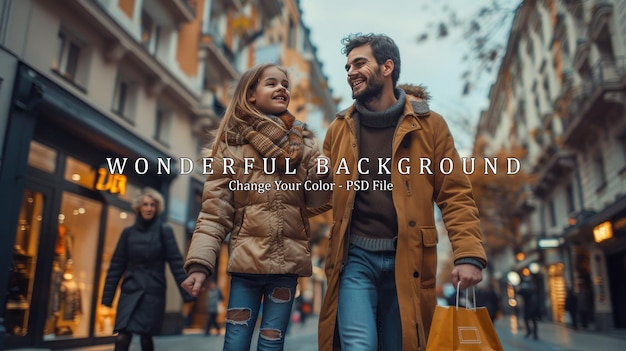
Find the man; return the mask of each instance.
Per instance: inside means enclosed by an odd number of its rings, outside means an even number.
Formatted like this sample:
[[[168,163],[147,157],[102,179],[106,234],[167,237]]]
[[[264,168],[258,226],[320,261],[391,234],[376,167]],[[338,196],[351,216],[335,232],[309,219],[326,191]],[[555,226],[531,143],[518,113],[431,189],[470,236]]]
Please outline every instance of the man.
[[[331,160],[335,185],[332,199],[333,219],[325,267],[328,280],[328,287],[320,315],[319,350],[424,350],[436,302],[437,232],[435,226],[433,200],[440,207],[451,241],[456,266],[452,272],[452,285],[466,288],[481,282],[483,269],[487,264],[479,229],[479,219],[469,180],[464,173],[450,133],[442,116],[430,111],[425,101],[408,101],[403,90],[395,88],[401,71],[399,49],[390,37],[371,34],[354,34],[343,39],[348,84],[352,90],[355,103],[348,109],[339,113],[329,128],[324,143],[324,152]],[[454,162],[453,172],[446,175],[439,171],[439,162],[446,157]],[[432,162],[420,172],[420,159]]]

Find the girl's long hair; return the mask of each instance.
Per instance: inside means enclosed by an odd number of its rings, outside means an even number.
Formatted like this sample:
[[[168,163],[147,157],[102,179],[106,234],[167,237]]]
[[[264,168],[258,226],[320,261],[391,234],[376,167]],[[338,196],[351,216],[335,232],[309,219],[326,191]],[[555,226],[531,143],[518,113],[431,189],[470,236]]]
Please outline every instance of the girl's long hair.
[[[223,118],[217,131],[214,135],[212,149],[209,155],[214,156],[222,140],[222,136],[229,130],[235,127],[237,123],[244,123],[240,116],[251,116],[255,118],[267,118],[264,113],[257,109],[257,107],[248,100],[253,91],[256,87],[263,72],[268,68],[275,67],[282,71],[287,77],[288,73],[284,68],[278,65],[270,63],[257,65],[243,73],[237,84],[232,98],[227,107]],[[278,123],[276,127],[281,127]]]

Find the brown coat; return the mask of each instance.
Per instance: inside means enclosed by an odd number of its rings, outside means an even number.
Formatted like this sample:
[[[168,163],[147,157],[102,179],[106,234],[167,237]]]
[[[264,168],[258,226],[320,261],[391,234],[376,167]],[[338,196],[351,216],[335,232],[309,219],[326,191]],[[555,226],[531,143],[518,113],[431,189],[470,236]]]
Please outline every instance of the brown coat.
[[[454,259],[469,257],[478,258],[486,264],[486,256],[482,245],[478,214],[468,177],[464,173],[451,134],[442,116],[429,110],[426,102],[413,102],[407,101],[393,141],[391,167],[392,195],[397,214],[398,226],[398,236],[395,273],[402,325],[403,350],[424,350],[436,302],[437,233],[434,216],[434,201],[440,207],[452,246]],[[329,128],[324,143],[324,154],[330,158],[335,169],[343,157],[351,174],[341,171],[334,174],[335,190],[333,194],[333,219],[325,268],[328,281],[328,286],[320,315],[318,341],[320,350],[340,349],[335,339],[339,278],[346,259],[349,239],[348,230],[356,191],[346,191],[346,181],[358,179],[357,168],[358,150],[353,115],[358,112],[352,107],[338,114]],[[452,173],[445,175],[439,172],[439,161],[444,158],[452,158],[455,167]],[[397,167],[398,163],[403,158],[410,158],[411,171],[402,175]],[[420,174],[420,158],[430,159],[432,174]]]
[[[202,204],[184,266],[187,273],[202,271],[213,275],[217,256],[224,238],[230,233],[229,254],[227,269],[228,273],[275,274],[296,274],[300,276],[310,276],[312,272],[309,223],[307,215],[307,205],[314,207],[326,202],[328,196],[321,192],[305,192],[303,184],[306,180],[317,181],[316,168],[316,159],[319,154],[319,147],[311,132],[305,131],[303,158],[293,175],[266,172],[263,161],[256,150],[249,144],[226,147],[223,142],[212,163],[213,174],[208,175],[204,186]],[[241,186],[258,186],[269,183],[268,190],[232,190],[237,183]],[[254,168],[246,171],[243,166],[243,158],[254,158]],[[234,174],[224,167],[224,159],[235,161]],[[295,190],[277,190],[277,181],[287,184]]]

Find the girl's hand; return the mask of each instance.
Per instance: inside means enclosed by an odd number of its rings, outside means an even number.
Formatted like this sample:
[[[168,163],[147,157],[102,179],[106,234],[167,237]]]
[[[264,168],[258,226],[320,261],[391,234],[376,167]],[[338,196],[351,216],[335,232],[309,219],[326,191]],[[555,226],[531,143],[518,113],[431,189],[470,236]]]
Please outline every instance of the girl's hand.
[[[181,283],[181,287],[187,291],[191,295],[194,297],[197,297],[201,291],[205,289],[204,284],[207,277],[205,273],[201,272],[193,272]]]

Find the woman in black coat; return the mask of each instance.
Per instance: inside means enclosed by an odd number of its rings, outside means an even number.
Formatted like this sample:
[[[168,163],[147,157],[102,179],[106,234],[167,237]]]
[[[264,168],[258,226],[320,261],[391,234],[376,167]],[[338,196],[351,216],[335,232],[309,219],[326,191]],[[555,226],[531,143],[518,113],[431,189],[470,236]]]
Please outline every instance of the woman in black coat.
[[[137,213],[135,224],[123,230],[111,260],[104,286],[102,304],[111,308],[119,281],[122,280],[120,297],[118,303],[114,331],[118,333],[115,344],[115,351],[128,351],[133,333],[140,334],[142,351],[154,351],[153,336],[159,329],[164,316],[166,286],[165,263],[168,263],[185,302],[191,301],[194,299],[179,286],[186,277],[183,268],[183,260],[174,237],[173,230],[161,221],[160,215],[165,205],[163,198],[156,190],[147,188],[134,200],[133,207]]]
[[[530,279],[525,279],[522,283],[518,292],[522,296],[524,303],[523,308],[525,325],[527,330],[525,337],[530,338],[531,334],[536,341],[538,338],[537,322],[541,316],[541,303],[538,290],[534,284]]]

